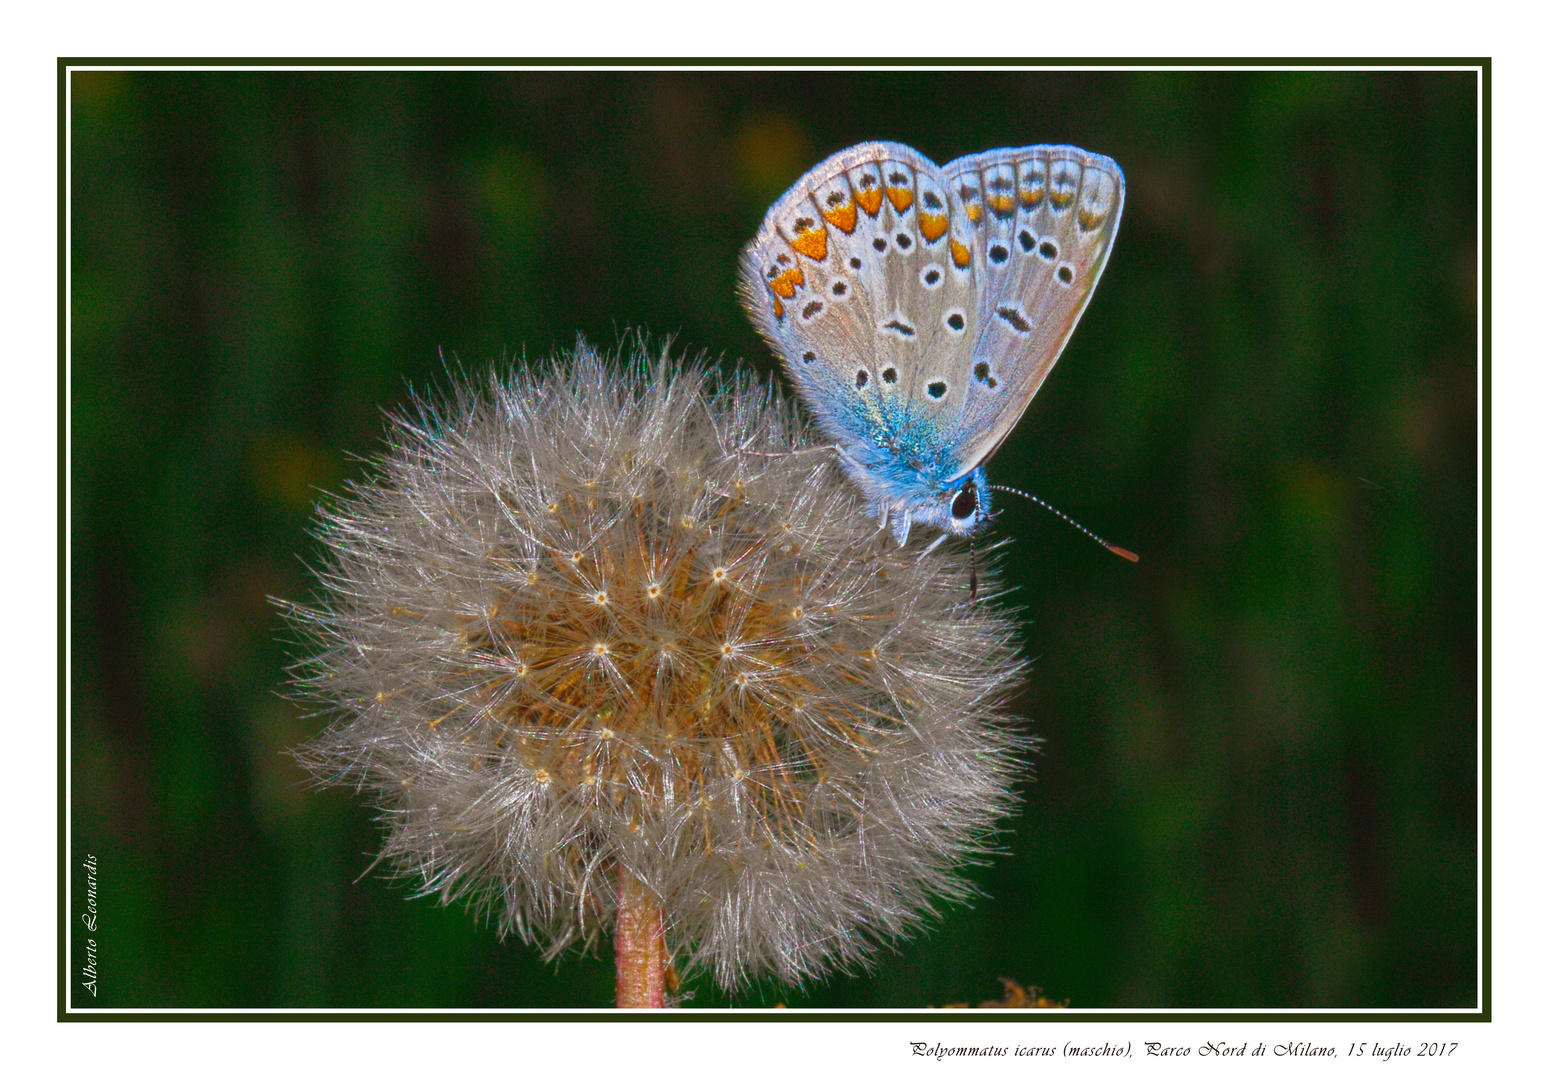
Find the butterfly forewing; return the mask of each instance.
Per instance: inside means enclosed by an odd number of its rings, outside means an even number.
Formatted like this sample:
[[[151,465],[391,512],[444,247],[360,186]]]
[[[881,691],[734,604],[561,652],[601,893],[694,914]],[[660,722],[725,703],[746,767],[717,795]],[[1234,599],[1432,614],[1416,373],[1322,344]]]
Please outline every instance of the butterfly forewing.
[[[1116,235],[1124,198],[1124,174],[1111,159],[1067,146],[1038,146],[994,151],[958,159],[942,170],[950,193],[958,199],[972,225],[971,257],[985,279],[977,294],[977,334],[967,366],[968,389],[962,413],[947,437],[959,448],[961,473],[966,474],[990,456],[1012,429],[1060,355],[1100,278]]]

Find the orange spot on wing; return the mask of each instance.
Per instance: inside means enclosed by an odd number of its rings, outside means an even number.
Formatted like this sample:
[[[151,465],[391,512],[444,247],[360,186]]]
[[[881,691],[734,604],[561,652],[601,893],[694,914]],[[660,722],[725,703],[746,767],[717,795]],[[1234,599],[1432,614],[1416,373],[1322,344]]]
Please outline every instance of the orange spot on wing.
[[[797,233],[791,242],[791,246],[798,252],[820,262],[826,257],[827,245],[827,237],[825,228],[818,227]]]
[[[852,201],[830,210],[826,210],[822,212],[824,218],[831,224],[838,228],[846,234],[852,233],[856,225],[858,218],[856,204]]]
[[[882,193],[880,189],[873,188],[868,190],[856,190],[855,195],[855,200],[868,215],[874,217],[878,214],[882,200]]]
[[[926,213],[922,211],[919,215],[919,225],[921,233],[928,243],[934,243],[946,232],[948,225],[948,219],[946,215]]]
[[[1029,209],[1034,208],[1042,202],[1044,192],[1040,186],[1039,188],[1024,188],[1020,193],[1020,199],[1024,207]]]
[[[912,205],[914,196],[912,190],[908,188],[888,186],[886,190],[889,199],[897,212],[902,213]]]
[[[983,214],[982,207],[976,203],[965,206],[965,212],[970,222],[977,224],[981,221]]]
[[[1014,198],[1009,194],[992,194],[986,197],[986,201],[992,211],[999,215],[1010,215],[1014,210]]]
[[[1074,196],[1074,192],[1067,190],[1064,191],[1056,190],[1051,193],[1050,199],[1056,209],[1063,209],[1071,202]]]
[[[773,301],[773,314],[777,320],[783,320],[785,312],[784,304],[777,296]]]
[[[770,281],[769,288],[779,297],[790,300],[794,297],[796,287],[804,284],[804,276],[800,267],[793,267],[782,272]]]
[[[967,247],[954,239],[950,245],[952,261],[959,268],[964,268],[968,266],[971,258],[971,253]]]

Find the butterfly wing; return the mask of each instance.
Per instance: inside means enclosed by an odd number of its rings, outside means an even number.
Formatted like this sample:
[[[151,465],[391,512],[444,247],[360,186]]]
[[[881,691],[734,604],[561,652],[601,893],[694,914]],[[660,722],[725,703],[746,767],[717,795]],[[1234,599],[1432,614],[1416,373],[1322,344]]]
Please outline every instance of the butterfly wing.
[[[965,475],[984,462],[1009,434],[1057,360],[1092,295],[1113,246],[1124,202],[1124,176],[1113,160],[1069,146],[1034,146],[992,151],[955,160],[942,169],[948,196],[971,224],[970,259],[979,277],[973,348],[960,376],[967,379],[967,391],[961,414],[945,436],[959,455],[957,476]]]
[[[931,459],[945,454],[944,431],[963,412],[968,382],[952,373],[967,370],[976,317],[973,270],[966,257],[973,224],[960,212],[954,218],[939,167],[910,148],[897,143],[877,142],[858,145],[835,155],[814,168],[771,208],[759,233],[743,256],[743,297],[755,323],[778,353],[802,396],[829,434],[864,459],[868,450],[900,458],[904,473],[917,466],[929,475]]]

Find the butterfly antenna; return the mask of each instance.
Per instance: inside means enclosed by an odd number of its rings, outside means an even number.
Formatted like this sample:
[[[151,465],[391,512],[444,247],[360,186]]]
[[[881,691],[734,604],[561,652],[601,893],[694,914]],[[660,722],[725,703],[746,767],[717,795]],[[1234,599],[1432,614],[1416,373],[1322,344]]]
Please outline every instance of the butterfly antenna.
[[[990,485],[991,490],[1015,494],[1035,503],[1050,511],[1075,528],[1113,553],[1133,563],[1138,563],[1139,556],[1128,550],[1105,540],[1061,511],[1040,498],[1015,488],[997,485]]]

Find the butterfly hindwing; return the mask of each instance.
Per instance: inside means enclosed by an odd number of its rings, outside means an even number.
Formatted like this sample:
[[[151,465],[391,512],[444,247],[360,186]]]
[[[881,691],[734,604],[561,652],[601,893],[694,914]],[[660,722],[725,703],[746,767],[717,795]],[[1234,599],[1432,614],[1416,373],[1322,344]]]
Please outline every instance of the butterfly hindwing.
[[[946,197],[937,166],[902,144],[867,143],[835,155],[812,170],[776,203],[743,260],[744,294],[756,324],[776,348],[800,393],[835,438],[871,439],[898,415],[944,426],[961,412],[962,398],[926,384],[932,360],[954,350],[968,355],[971,290],[969,279],[949,271]],[[948,309],[962,313],[949,328],[943,321]]]

